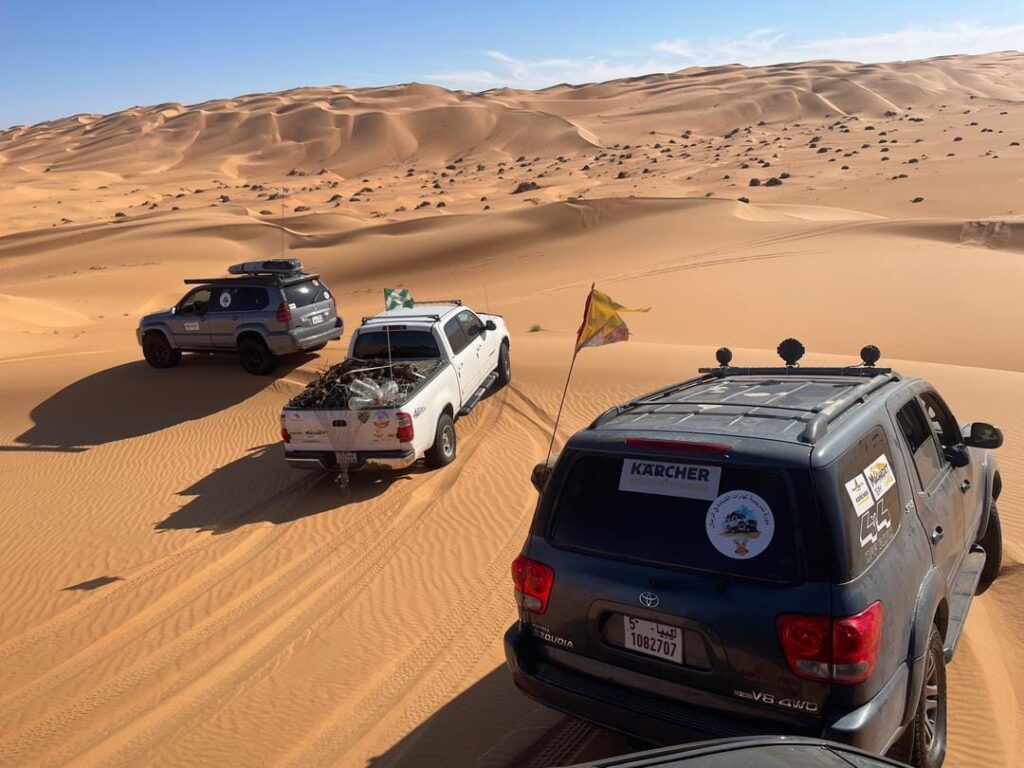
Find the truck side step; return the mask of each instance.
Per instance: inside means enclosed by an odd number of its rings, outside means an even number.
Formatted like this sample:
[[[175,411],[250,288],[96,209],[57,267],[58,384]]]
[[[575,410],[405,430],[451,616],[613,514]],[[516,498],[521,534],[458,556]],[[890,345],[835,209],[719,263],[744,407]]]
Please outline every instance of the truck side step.
[[[967,556],[955,583],[950,599],[948,626],[946,635],[944,651],[945,661],[950,663],[959,639],[987,557],[983,551],[972,551]]]
[[[498,375],[497,371],[492,371],[482,383],[480,387],[467,399],[459,413],[460,416],[468,415],[480,401],[493,384],[497,381]]]

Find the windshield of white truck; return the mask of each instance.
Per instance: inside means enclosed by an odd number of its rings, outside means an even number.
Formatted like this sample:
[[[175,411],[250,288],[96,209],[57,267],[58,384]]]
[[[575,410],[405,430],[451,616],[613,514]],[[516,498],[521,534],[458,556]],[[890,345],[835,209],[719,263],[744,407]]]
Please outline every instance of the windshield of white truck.
[[[431,332],[426,330],[407,330],[382,330],[362,331],[357,335],[352,356],[361,359],[387,359],[389,344],[391,349],[390,357],[394,360],[417,360],[436,359],[440,357],[440,352],[435,338]]]

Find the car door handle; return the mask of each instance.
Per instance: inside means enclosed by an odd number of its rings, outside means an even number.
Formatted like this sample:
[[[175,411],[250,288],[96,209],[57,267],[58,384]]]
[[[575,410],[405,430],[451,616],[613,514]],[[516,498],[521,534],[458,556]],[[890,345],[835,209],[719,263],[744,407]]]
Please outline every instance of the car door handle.
[[[971,481],[969,479],[965,479],[960,483],[960,488],[963,493],[965,493],[970,489],[971,485]]]
[[[933,544],[938,543],[942,539],[944,535],[944,531],[941,525],[935,527],[931,535],[931,539]]]

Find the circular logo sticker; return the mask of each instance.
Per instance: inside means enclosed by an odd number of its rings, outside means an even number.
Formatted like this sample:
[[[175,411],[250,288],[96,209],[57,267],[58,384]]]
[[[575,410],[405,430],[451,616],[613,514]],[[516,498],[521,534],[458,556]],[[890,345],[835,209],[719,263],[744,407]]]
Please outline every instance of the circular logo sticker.
[[[219,299],[219,303],[221,307],[225,308],[229,307],[232,301],[231,295],[226,290],[220,294]]]
[[[706,516],[706,532],[713,546],[724,555],[733,559],[748,559],[758,556],[768,547],[774,535],[774,516],[768,504],[759,495],[743,490],[733,490],[720,495],[711,504]]]

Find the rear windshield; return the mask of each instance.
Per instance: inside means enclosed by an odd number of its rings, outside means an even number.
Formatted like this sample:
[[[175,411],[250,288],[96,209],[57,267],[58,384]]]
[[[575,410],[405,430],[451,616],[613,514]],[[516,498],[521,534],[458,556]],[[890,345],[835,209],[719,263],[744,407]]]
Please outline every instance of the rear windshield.
[[[353,350],[352,356],[363,359],[386,359],[388,355],[388,347],[390,342],[392,359],[418,360],[423,359],[436,359],[440,357],[440,351],[434,336],[430,331],[418,330],[393,330],[389,333],[384,330],[358,332]]]
[[[555,506],[549,534],[554,544],[614,557],[658,565],[780,581],[794,580],[798,572],[793,536],[790,497],[783,474],[770,471],[632,457],[581,456],[573,463]]]
[[[284,292],[287,302],[295,308],[302,308],[315,303],[328,300],[330,295],[325,284],[317,278],[286,286]]]

